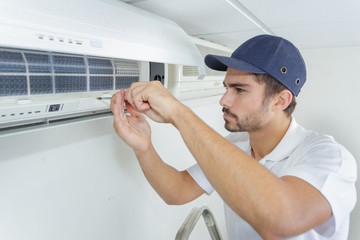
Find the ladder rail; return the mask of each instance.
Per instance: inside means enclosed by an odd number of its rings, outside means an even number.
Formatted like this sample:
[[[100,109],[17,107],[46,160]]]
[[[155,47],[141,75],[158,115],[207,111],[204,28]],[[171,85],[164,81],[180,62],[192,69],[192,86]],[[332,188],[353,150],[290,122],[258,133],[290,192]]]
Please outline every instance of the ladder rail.
[[[220,240],[222,239],[217,225],[214,217],[210,210],[207,206],[204,206],[200,208],[193,208],[178,231],[176,236],[176,240],[187,240],[192,232],[200,217],[203,216],[205,223],[210,234],[212,240]]]

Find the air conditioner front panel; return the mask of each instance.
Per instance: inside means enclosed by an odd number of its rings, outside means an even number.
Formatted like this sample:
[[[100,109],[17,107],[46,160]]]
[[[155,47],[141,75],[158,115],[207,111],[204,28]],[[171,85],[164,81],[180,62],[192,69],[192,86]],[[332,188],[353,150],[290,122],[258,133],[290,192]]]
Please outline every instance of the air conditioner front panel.
[[[104,56],[137,60],[178,64],[183,64],[195,66],[204,66],[203,59],[191,40],[183,30],[173,22],[121,2],[113,0],[103,1],[89,0],[67,1],[52,0],[46,1],[35,0],[31,1],[19,0],[5,0],[0,3],[1,12],[0,19],[0,30],[2,34],[0,41],[1,46],[51,51],[65,51],[80,54],[87,54],[97,56]]]

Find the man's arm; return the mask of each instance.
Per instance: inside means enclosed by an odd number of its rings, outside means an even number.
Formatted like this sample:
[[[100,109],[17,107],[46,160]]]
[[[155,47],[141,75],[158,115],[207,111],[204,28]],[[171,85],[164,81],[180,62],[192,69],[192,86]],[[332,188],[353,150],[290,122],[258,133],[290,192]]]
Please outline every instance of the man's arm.
[[[184,204],[198,197],[204,193],[204,191],[192,178],[187,171],[179,171],[163,162],[151,143],[151,132],[150,127],[145,118],[129,104],[127,104],[127,109],[131,115],[129,116],[124,113],[124,90],[123,90],[112,97],[111,106],[114,116],[114,128],[117,133],[134,151],[146,178],[151,185],[164,201],[169,204]]]
[[[191,201],[195,199],[201,195],[205,192],[194,180],[187,171],[179,171],[172,167],[162,161],[160,157],[152,146],[147,151],[143,152],[135,152],[145,176],[150,184],[154,189],[167,204],[174,205],[179,205],[184,204]]]
[[[261,165],[254,159],[227,141],[206,125],[191,111],[184,106],[173,119],[173,123],[179,130],[187,146],[192,153],[210,182],[215,189],[223,199],[237,214],[243,218],[257,230],[264,239],[275,239],[298,235],[326,222],[331,217],[331,209],[329,203],[318,190],[306,182],[298,178],[289,176],[279,178],[273,174]]]
[[[159,83],[139,83],[133,85],[127,92],[127,99],[131,104],[154,120],[172,123],[180,132],[186,144],[212,185],[227,204],[240,216],[253,226],[264,239],[275,239],[298,235],[324,223],[331,217],[331,209],[328,202],[319,191],[306,182],[296,177],[285,177],[279,178],[270,172],[251,157],[233,145],[214,131],[198,118],[192,111],[172,97]]]

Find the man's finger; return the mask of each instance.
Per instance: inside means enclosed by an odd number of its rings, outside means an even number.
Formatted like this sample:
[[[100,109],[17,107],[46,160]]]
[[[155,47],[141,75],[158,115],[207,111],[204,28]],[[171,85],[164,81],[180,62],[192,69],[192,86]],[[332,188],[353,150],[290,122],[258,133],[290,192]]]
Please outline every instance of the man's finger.
[[[112,99],[112,109],[114,117],[114,122],[120,123],[120,125],[125,118],[124,107],[124,98],[125,92],[123,89],[119,92],[115,93]]]
[[[145,82],[136,82],[131,85],[130,88],[128,88],[126,92],[126,96],[125,96],[128,102],[139,111],[142,112],[147,110],[150,109],[150,105],[147,101],[147,98],[145,88],[149,85]]]
[[[143,118],[142,114],[141,113],[141,112],[135,110],[135,109],[130,103],[126,102],[125,101],[125,105],[127,110],[130,114],[132,117],[139,118]]]

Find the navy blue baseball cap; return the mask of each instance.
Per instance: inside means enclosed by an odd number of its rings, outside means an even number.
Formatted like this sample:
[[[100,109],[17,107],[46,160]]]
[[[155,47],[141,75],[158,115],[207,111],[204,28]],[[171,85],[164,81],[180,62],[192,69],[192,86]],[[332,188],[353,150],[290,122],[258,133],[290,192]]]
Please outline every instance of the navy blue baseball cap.
[[[306,68],[305,63],[299,51],[292,43],[285,39],[277,36],[269,35],[259,35],[248,40],[242,44],[232,53],[231,57],[220,56],[208,54],[205,58],[205,62],[208,67],[215,70],[226,71],[228,67],[247,72],[262,74],[267,74],[274,78],[287,88],[294,96],[297,96],[306,80]]]

